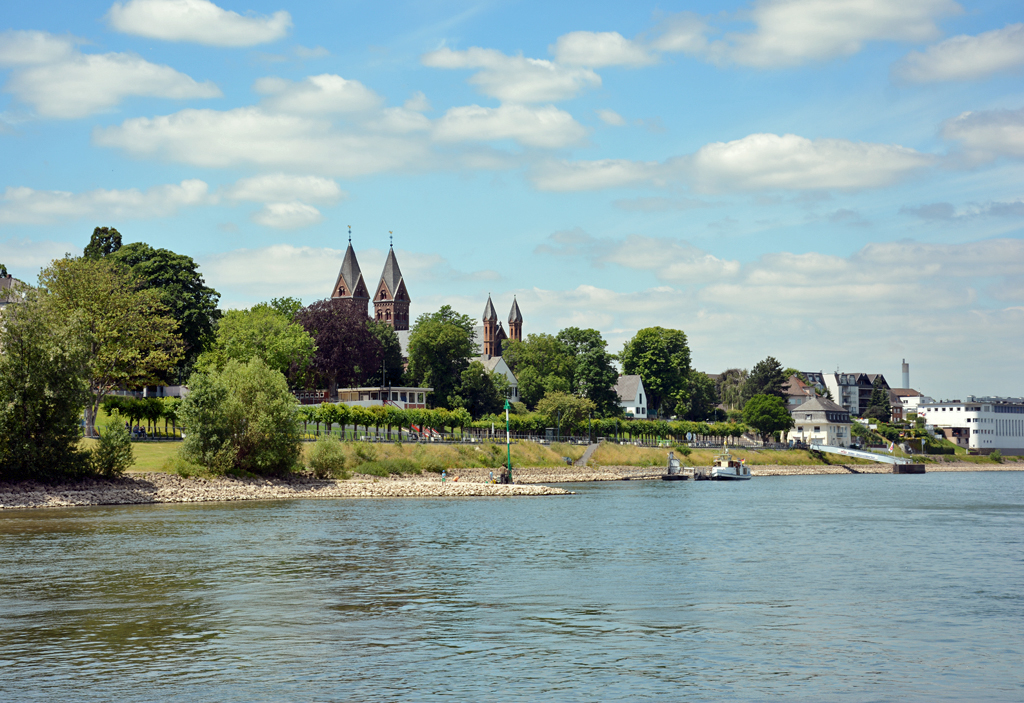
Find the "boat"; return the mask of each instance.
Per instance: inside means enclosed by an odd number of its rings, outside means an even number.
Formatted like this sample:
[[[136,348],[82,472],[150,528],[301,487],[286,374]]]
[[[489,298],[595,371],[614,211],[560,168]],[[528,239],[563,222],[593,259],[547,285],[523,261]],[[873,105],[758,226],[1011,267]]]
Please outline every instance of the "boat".
[[[727,449],[722,453],[713,461],[710,478],[713,480],[749,480],[751,477],[749,468],[746,467],[743,461],[733,458]]]
[[[681,471],[681,465],[679,460],[675,458],[673,452],[669,452],[668,461],[667,473],[662,475],[661,479],[665,481],[681,481],[686,480],[689,478],[687,474]]]

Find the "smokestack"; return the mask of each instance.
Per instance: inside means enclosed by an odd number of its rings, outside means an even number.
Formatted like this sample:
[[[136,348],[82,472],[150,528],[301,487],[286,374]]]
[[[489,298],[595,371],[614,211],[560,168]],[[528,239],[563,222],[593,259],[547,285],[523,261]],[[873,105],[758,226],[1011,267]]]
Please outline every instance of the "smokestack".
[[[903,360],[902,367],[902,387],[908,389],[910,388],[909,371],[909,365],[904,358]]]

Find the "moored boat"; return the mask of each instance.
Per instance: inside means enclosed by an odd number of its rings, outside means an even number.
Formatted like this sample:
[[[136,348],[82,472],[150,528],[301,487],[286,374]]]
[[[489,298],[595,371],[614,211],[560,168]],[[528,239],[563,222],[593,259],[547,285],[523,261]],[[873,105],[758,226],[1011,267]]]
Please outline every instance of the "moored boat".
[[[738,460],[732,457],[727,449],[713,461],[711,472],[711,480],[749,480],[751,477],[750,471],[742,460]]]

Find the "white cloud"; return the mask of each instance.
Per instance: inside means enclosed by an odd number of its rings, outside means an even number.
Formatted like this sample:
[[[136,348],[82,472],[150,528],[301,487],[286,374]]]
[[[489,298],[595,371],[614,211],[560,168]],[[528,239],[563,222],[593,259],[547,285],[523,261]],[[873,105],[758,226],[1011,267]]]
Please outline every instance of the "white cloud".
[[[446,47],[426,54],[421,57],[423,65],[436,68],[455,69],[482,69],[470,78],[469,82],[478,87],[481,93],[503,101],[519,103],[548,102],[571,98],[588,88],[601,86],[601,78],[591,70],[564,66],[545,60],[506,55],[496,50],[473,47],[464,51],[454,51]]]
[[[128,2],[114,2],[107,16],[111,27],[119,32],[168,41],[184,41],[213,46],[244,47],[275,41],[287,35],[292,25],[290,13],[281,10],[268,17],[251,15],[245,16],[221,8],[207,0],[128,0]]]
[[[265,97],[262,104],[271,110],[299,114],[341,114],[373,110],[383,104],[383,98],[356,80],[347,80],[338,75],[323,74],[308,77],[298,82],[272,77],[259,78],[254,85],[254,90]]]
[[[8,187],[0,199],[0,223],[42,224],[61,220],[90,217],[96,219],[126,219],[174,216],[180,208],[212,204],[215,200],[209,195],[207,183],[192,178],[177,184],[155,186],[145,191],[136,189],[118,190],[99,189],[82,193],[59,191],[40,191],[25,187]]]
[[[27,283],[33,284],[37,281],[35,275],[42,268],[48,266],[52,260],[61,258],[67,253],[80,251],[82,245],[75,245],[67,242],[33,241],[26,238],[13,238],[6,241],[0,242],[0,262],[7,266],[11,275]]]
[[[258,224],[279,229],[294,229],[317,224],[323,220],[321,213],[314,207],[298,201],[279,203],[270,203],[266,205],[252,216],[252,220]]]
[[[981,79],[998,72],[1010,70],[1024,66],[1024,24],[1018,23],[975,36],[959,35],[929,47],[923,52],[911,52],[893,67],[893,76],[903,81],[921,83]]]
[[[294,115],[269,113],[259,107],[244,107],[226,111],[188,109],[167,116],[128,119],[120,125],[94,130],[93,141],[100,146],[120,148],[135,156],[155,157],[207,167],[223,167],[245,165],[350,177],[414,167],[428,162],[429,152],[423,143],[394,136],[338,132],[327,120]]]
[[[530,176],[537,189],[549,191],[577,191],[640,185],[654,181],[661,171],[661,166],[655,162],[639,162],[627,160],[601,160],[597,161],[557,161],[547,162],[537,167]]]
[[[691,12],[681,12],[667,18],[659,24],[655,31],[657,36],[651,41],[651,47],[657,51],[686,53],[691,54],[701,54],[707,50],[708,41],[705,35],[709,29],[706,20]]]
[[[537,108],[514,104],[504,104],[496,108],[483,107],[475,105],[450,108],[435,126],[434,137],[442,141],[487,141],[512,139],[524,145],[548,148],[561,148],[581,141],[586,135],[586,130],[568,113],[551,106]]]
[[[76,52],[75,46],[79,41],[69,37],[60,37],[41,31],[8,30],[0,33],[0,66],[16,66],[54,63],[72,57]]]
[[[655,63],[658,59],[643,45],[627,39],[617,32],[600,32],[576,31],[558,37],[554,45],[549,48],[558,63],[568,66],[584,66],[592,68],[598,68],[606,66],[620,66],[639,67]]]
[[[404,109],[415,112],[426,112],[432,110],[431,104],[422,91],[416,91],[403,105]]]
[[[330,51],[321,46],[311,47],[306,47],[298,44],[293,50],[294,54],[301,59],[308,59],[323,58],[330,55]]]
[[[934,163],[934,157],[901,146],[847,141],[838,139],[811,140],[795,135],[753,134],[739,140],[713,143],[704,146],[688,159],[693,183],[704,191],[782,189],[856,189],[881,187],[895,182],[917,170]]]
[[[598,109],[596,112],[599,118],[605,123],[612,126],[626,126],[626,120],[618,113],[609,109]]]
[[[757,28],[751,33],[727,33],[724,39],[709,43],[707,55],[714,61],[766,68],[788,66],[852,55],[860,51],[866,42],[875,40],[922,42],[936,38],[940,32],[935,22],[937,18],[961,12],[960,6],[950,0],[902,0],[898,3],[887,0],[765,0],[754,5],[747,15]]]
[[[966,112],[944,123],[942,134],[947,139],[961,143],[969,158],[976,160],[988,160],[1003,156],[1024,158],[1024,109],[1016,110],[998,110],[971,112]]]
[[[317,203],[332,204],[346,197],[345,193],[334,180],[315,176],[294,176],[280,173],[242,179],[223,190],[223,196],[230,200],[238,200],[264,203],[298,201],[309,203]]]

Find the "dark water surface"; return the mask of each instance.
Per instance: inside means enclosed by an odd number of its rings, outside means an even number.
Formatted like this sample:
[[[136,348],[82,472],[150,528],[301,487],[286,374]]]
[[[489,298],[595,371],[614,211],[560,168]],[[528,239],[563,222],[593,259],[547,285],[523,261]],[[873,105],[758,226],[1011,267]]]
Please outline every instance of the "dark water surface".
[[[461,701],[552,700],[1024,700],[1024,472],[987,473],[756,478],[743,484],[632,482],[576,485],[578,496],[545,498],[340,500],[61,509],[0,513],[0,700],[354,701],[448,699]]]

